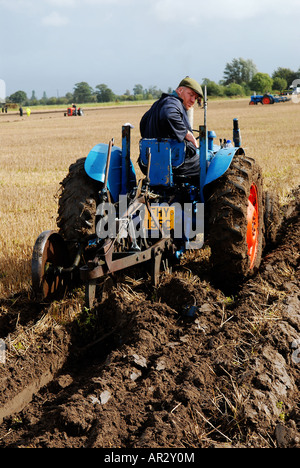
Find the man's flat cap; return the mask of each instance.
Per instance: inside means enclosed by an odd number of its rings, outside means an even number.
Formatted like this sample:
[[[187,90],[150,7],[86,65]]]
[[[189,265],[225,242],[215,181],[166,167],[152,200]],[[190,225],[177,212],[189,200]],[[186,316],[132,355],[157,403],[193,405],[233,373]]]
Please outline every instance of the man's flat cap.
[[[184,87],[188,87],[190,88],[195,92],[202,98],[204,97],[202,88],[199,83],[195,80],[188,76],[182,80],[179,85],[179,87],[184,86]]]

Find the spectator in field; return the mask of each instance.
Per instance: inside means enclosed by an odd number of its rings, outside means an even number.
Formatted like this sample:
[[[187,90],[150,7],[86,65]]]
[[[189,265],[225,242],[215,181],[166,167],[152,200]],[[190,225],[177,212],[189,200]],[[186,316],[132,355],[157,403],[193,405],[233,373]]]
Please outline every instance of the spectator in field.
[[[186,154],[185,161],[179,168],[174,171],[174,175],[190,177],[199,176],[200,168],[199,156],[197,153],[198,144],[193,134],[187,115],[187,111],[193,107],[197,100],[200,105],[203,96],[203,92],[199,82],[189,77],[185,77],[180,83],[176,90],[169,94],[163,94],[159,100],[155,102],[149,110],[143,116],[140,123],[140,130],[142,138],[169,138],[174,139],[180,142],[185,141],[186,147]]]

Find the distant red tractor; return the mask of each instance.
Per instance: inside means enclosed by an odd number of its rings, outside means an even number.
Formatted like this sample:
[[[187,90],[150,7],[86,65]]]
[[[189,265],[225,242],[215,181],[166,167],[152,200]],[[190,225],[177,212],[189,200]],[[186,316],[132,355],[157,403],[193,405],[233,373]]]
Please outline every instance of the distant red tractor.
[[[78,108],[78,110],[76,105],[72,105],[72,106],[68,108],[66,113],[64,113],[64,116],[83,116],[83,110],[80,108]]]

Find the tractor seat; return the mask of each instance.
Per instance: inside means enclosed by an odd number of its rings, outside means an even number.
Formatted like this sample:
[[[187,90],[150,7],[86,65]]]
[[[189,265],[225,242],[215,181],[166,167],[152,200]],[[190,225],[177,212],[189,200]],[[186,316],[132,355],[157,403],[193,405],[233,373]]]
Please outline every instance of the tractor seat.
[[[185,144],[184,142],[178,142],[177,140],[169,139],[164,139],[160,140],[156,139],[140,139],[140,151],[139,164],[143,173],[146,173],[147,167],[147,150],[149,147],[151,152],[150,181],[150,185],[155,186],[173,186],[174,181],[173,178],[173,169],[177,169],[184,163],[186,151]]]

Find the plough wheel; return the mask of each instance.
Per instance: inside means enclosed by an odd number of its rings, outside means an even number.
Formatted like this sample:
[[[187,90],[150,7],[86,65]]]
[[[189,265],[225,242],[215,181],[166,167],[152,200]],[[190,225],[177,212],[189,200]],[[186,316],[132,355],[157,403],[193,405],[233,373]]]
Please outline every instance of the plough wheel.
[[[38,238],[33,249],[32,264],[32,282],[33,290],[38,300],[42,302],[51,302],[52,300],[61,299],[65,293],[67,285],[66,279],[63,276],[58,267],[66,268],[70,265],[68,253],[64,240],[56,231],[44,231]]]

